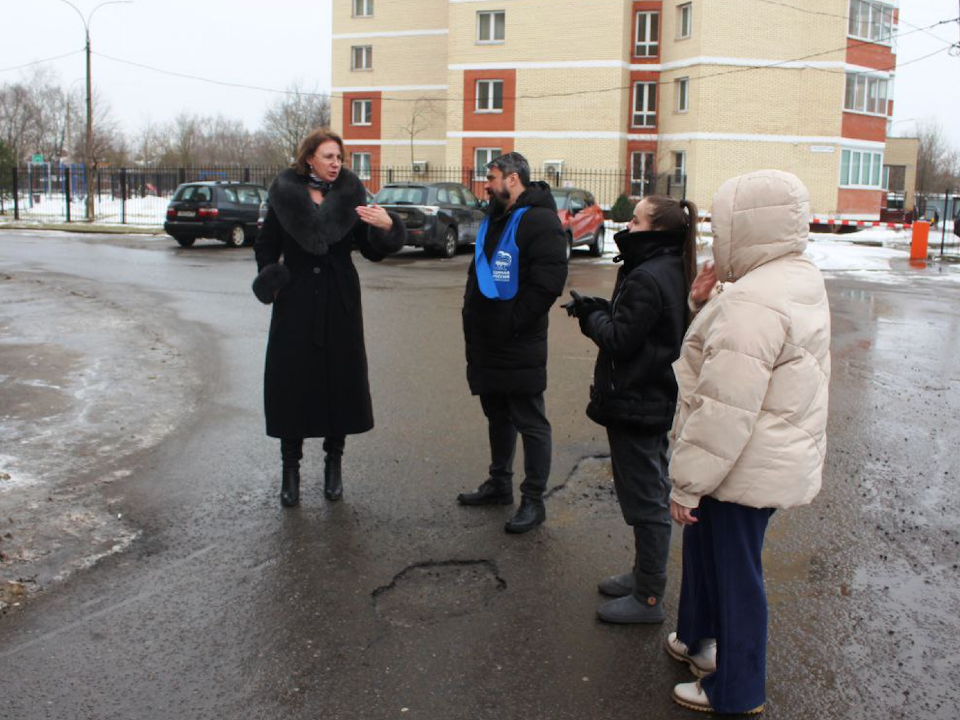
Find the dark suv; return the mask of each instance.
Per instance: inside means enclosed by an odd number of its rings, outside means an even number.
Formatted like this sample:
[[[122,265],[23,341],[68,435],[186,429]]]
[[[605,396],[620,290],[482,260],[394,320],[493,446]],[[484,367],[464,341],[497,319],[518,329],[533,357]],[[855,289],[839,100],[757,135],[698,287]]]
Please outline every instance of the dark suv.
[[[484,215],[480,202],[470,190],[461,184],[440,182],[436,183],[390,183],[381,188],[375,197],[375,203],[398,214],[404,222],[407,232],[407,244],[429,252],[434,251],[449,259],[456,254],[458,245],[474,243]]]
[[[267,191],[262,186],[248,183],[220,181],[204,181],[183,184],[178,187],[168,206],[164,230],[183,247],[191,247],[198,237],[218,239],[234,247],[239,247],[256,236],[259,205],[267,198]]]

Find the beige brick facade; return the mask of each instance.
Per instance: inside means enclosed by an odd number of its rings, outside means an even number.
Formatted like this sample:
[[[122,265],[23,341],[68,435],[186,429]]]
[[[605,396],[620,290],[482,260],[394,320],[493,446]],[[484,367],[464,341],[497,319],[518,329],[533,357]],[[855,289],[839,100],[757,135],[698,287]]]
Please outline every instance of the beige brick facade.
[[[847,73],[862,70],[864,51],[851,56],[846,19],[848,0],[807,0],[801,5],[743,0],[374,0],[374,17],[352,17],[353,0],[334,0],[333,125],[348,135],[350,122],[336,94],[368,89],[379,98],[376,140],[350,139],[348,144],[376,150],[381,166],[411,164],[409,128],[415,105],[429,101],[431,111],[418,120],[413,156],[435,167],[473,165],[476,147],[513,149],[526,154],[535,173],[548,161],[563,161],[563,168],[603,170],[629,177],[631,152],[653,152],[659,173],[673,173],[675,152],[685,152],[686,194],[706,211],[719,184],[732,175],[770,166],[794,172],[809,185],[816,213],[847,215],[880,197],[880,192],[850,181],[841,188],[842,150],[883,153],[883,140],[875,135],[881,117],[850,117],[844,110]],[[656,128],[636,128],[631,124],[634,82],[657,82]],[[653,56],[633,55],[638,11],[659,13],[658,51]],[[480,108],[479,96],[493,78],[502,83],[502,108]],[[362,44],[373,47],[372,70],[351,70],[351,47]],[[679,79],[687,79],[687,110],[677,109]],[[681,37],[681,12],[689,12],[689,37]],[[871,65],[884,74],[883,64]]]

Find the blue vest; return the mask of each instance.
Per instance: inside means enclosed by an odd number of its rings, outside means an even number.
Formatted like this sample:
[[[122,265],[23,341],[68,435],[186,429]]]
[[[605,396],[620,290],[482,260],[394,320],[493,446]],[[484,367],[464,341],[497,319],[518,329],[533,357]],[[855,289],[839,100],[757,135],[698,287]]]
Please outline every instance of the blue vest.
[[[489,226],[489,216],[483,219],[475,244],[475,270],[479,289],[486,298],[498,300],[511,300],[518,292],[519,251],[516,241],[517,230],[521,219],[530,206],[525,206],[515,210],[511,215],[496,247],[491,265],[484,251],[484,245]]]

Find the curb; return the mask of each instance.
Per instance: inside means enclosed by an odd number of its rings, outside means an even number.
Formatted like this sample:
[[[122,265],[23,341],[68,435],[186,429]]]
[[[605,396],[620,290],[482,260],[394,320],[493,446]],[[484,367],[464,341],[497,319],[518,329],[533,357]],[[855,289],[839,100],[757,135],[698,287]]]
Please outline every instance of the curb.
[[[39,230],[81,233],[114,234],[162,235],[166,234],[161,227],[153,226],[106,225],[92,225],[84,223],[66,223],[50,224],[40,223],[4,222],[0,221],[0,230]]]

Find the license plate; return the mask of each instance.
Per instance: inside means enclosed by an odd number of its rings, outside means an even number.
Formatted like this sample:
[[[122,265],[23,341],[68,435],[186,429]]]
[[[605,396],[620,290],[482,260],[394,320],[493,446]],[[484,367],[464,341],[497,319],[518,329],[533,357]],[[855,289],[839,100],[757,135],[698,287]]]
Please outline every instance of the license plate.
[[[197,212],[193,211],[188,211],[180,210],[182,211],[178,211],[178,217],[195,217]]]

